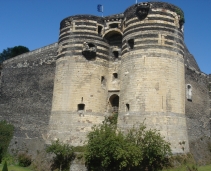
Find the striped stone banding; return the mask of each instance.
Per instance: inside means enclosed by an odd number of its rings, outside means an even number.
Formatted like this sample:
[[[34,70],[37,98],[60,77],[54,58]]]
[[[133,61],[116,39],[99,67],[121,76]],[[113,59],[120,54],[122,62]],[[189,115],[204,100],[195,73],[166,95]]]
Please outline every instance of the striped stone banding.
[[[86,20],[85,22],[89,21],[91,22],[95,22],[99,24],[104,24],[104,19],[101,17],[90,15],[74,15],[76,16],[71,16],[66,18],[61,21],[60,26],[60,30],[64,28],[70,26],[66,24],[67,22],[71,23],[73,21],[78,21],[79,23],[79,20]]]
[[[178,43],[181,43],[179,44],[184,45],[184,42],[180,39],[173,36],[168,35],[164,37],[166,38],[164,39],[175,41]]]
[[[61,45],[63,46],[72,45],[83,44],[84,41],[72,41],[74,42],[68,42]],[[101,47],[105,49],[109,49],[109,47],[104,45],[103,44],[94,42],[94,43],[97,47]],[[84,39],[85,40],[88,42],[92,42],[94,40],[89,40],[91,41]]]
[[[75,27],[75,30],[86,30],[97,31],[97,28],[89,27]]]
[[[83,56],[82,53],[83,52],[74,52],[74,54],[72,53],[68,53],[68,52],[64,54],[62,54],[57,56],[57,59],[60,59],[58,58],[69,56],[69,57],[76,56]],[[96,56],[96,58],[99,58],[104,59],[108,61],[110,59],[108,57],[97,53]]]
[[[183,34],[182,34],[177,30],[170,29],[162,27],[151,27],[137,28],[136,26],[136,29],[129,31],[126,33],[124,35],[123,40],[124,38],[125,37],[130,34],[134,33],[138,33],[144,31],[164,31],[168,32],[172,34],[175,34],[175,32],[181,37],[183,38]]]
[[[149,15],[153,14],[158,15],[169,16],[167,17],[175,18],[175,16],[168,12],[158,11],[154,11],[150,10],[148,14]]]
[[[173,29],[178,30],[178,28],[176,26],[168,24],[160,23],[136,23],[135,21],[134,25],[132,25],[126,28],[123,32],[124,33],[126,33],[128,30],[133,29],[139,27],[146,27],[149,26],[147,27],[151,26],[149,27],[154,26],[165,27]]]
[[[70,27],[66,28],[62,30],[60,30],[60,35],[65,32],[70,31]]]
[[[86,35],[82,35],[82,32],[76,32],[72,33],[67,33],[64,37],[63,35],[61,39],[60,37],[58,42],[60,45],[60,42],[70,39],[73,39],[77,37],[78,38],[83,38],[88,36]],[[97,39],[102,41],[104,39],[97,34],[94,34],[89,32],[89,35],[92,35],[94,37],[88,37],[91,38],[96,39],[97,41]],[[78,36],[79,35],[81,36]]]
[[[135,44],[134,45],[138,44],[136,45],[150,44],[154,44],[158,45],[158,40],[141,40],[139,41],[135,41]],[[122,46],[122,50],[123,52],[126,48],[127,50],[127,46],[128,47],[126,43]]]
[[[80,50],[82,53],[82,47],[80,46],[74,46],[76,47],[71,47],[63,48],[61,52],[61,53],[64,52],[69,51]],[[97,49],[97,54],[98,52],[106,55],[109,55],[108,51],[100,49]]]
[[[71,35],[67,37],[62,39],[63,40],[58,41],[61,42],[67,40],[71,39],[69,40],[73,39],[75,40],[76,39],[80,39],[81,41],[82,37],[84,39],[92,39],[92,42],[94,40],[103,41],[103,38],[99,36],[96,36],[96,35],[92,37],[90,36],[86,36],[88,35],[84,36],[86,35],[80,36],[82,35],[78,36],[80,35],[69,34]]]
[[[178,56],[175,56],[168,53],[159,53],[153,52],[149,52],[147,53],[143,53],[135,55],[131,55],[128,59],[128,57],[122,57],[121,61],[123,62],[133,59],[141,58],[146,57],[154,57],[165,58],[176,59],[183,63],[184,62],[184,58],[178,58]]]
[[[157,20],[169,22],[171,23],[174,23],[174,20],[168,18],[158,17],[148,17],[148,20],[154,20],[159,21]]]
[[[131,50],[133,51],[143,49],[143,50],[154,49],[162,49],[175,52],[178,53],[183,56],[184,54],[183,50],[173,47],[166,46],[160,45],[143,45],[135,47]],[[122,56],[127,53],[127,51],[123,51],[122,54]]]
[[[89,22],[75,22],[75,26],[82,25],[89,26],[93,26],[97,27],[97,23]]]

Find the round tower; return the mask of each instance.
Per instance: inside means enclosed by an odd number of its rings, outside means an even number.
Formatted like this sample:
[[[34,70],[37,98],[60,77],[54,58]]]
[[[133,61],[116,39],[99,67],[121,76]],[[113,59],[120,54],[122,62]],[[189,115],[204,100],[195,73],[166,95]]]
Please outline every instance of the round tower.
[[[189,151],[187,132],[185,114],[185,89],[184,66],[184,48],[183,31],[184,16],[181,9],[171,4],[160,2],[150,2],[148,3],[141,3],[131,6],[124,12],[123,31],[123,36],[120,79],[121,79],[120,88],[120,99],[118,124],[119,128],[124,129],[130,128],[135,124],[144,122],[148,128],[154,128],[161,131],[161,133],[171,144],[172,149],[174,153],[181,153]]]
[[[107,43],[105,43],[101,35],[104,26],[103,24],[104,20],[100,17],[88,15],[77,15],[63,19],[60,24],[60,34],[58,44],[58,53],[57,57],[54,87],[52,109],[49,127],[48,140],[60,139],[61,140],[76,146],[79,145],[83,145],[86,134],[91,128],[95,124],[101,123],[104,118],[104,114],[107,109],[107,87],[106,89],[107,79],[106,75],[108,68],[108,58],[109,48]]]

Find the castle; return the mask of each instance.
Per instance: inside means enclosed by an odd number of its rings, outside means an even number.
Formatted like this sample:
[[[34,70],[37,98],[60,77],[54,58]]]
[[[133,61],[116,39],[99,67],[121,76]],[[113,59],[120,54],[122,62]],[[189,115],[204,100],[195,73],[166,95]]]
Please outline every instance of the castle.
[[[78,15],[67,17],[60,22],[60,33],[58,42],[4,61],[1,71],[0,92],[0,120],[7,120],[15,126],[15,133],[9,149],[26,150],[33,152],[41,148],[42,144],[58,139],[76,146],[83,145],[88,132],[94,124],[102,123],[104,117],[118,112],[118,120],[117,125],[119,129],[126,130],[135,124],[144,122],[148,128],[154,128],[160,130],[161,134],[170,142],[173,153],[185,153],[195,148],[190,144],[197,141],[199,137],[210,136],[211,80],[211,75],[207,75],[201,72],[194,58],[189,52],[184,43],[183,35],[184,15],[181,9],[173,5],[162,2],[147,2],[133,5],[120,14],[103,17],[88,15]]]

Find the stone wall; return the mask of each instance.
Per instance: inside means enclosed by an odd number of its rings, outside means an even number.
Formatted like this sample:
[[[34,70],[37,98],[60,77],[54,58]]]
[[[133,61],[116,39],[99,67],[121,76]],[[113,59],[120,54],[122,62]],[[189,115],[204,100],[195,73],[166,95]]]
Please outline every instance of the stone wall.
[[[57,50],[57,43],[51,45],[23,54],[8,60],[4,61],[3,66],[1,81],[2,81],[0,92],[0,120],[6,120],[15,126],[15,131],[13,141],[12,139],[10,150],[15,149],[15,152],[22,150],[36,153],[36,149],[43,148],[44,139],[46,138],[46,132],[49,120],[52,103],[53,89],[54,76],[55,68],[55,62]]]
[[[194,156],[197,161],[198,162],[205,163],[209,160],[210,156],[209,149],[210,139],[206,137],[210,137],[210,114],[209,107],[210,109],[209,94],[209,89],[208,76],[205,74],[197,71],[193,68],[191,68],[186,66],[185,69],[186,92],[185,110],[187,125],[189,142],[190,146],[190,151]],[[191,88],[191,96],[193,97],[188,96],[187,90],[188,92],[187,86],[189,85]]]

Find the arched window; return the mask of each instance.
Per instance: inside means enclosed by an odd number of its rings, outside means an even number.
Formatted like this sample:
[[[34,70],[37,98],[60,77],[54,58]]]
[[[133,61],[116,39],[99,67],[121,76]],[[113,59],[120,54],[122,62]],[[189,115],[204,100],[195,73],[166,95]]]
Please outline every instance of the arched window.
[[[186,94],[187,100],[192,101],[192,86],[189,84],[187,84],[186,87]]]

